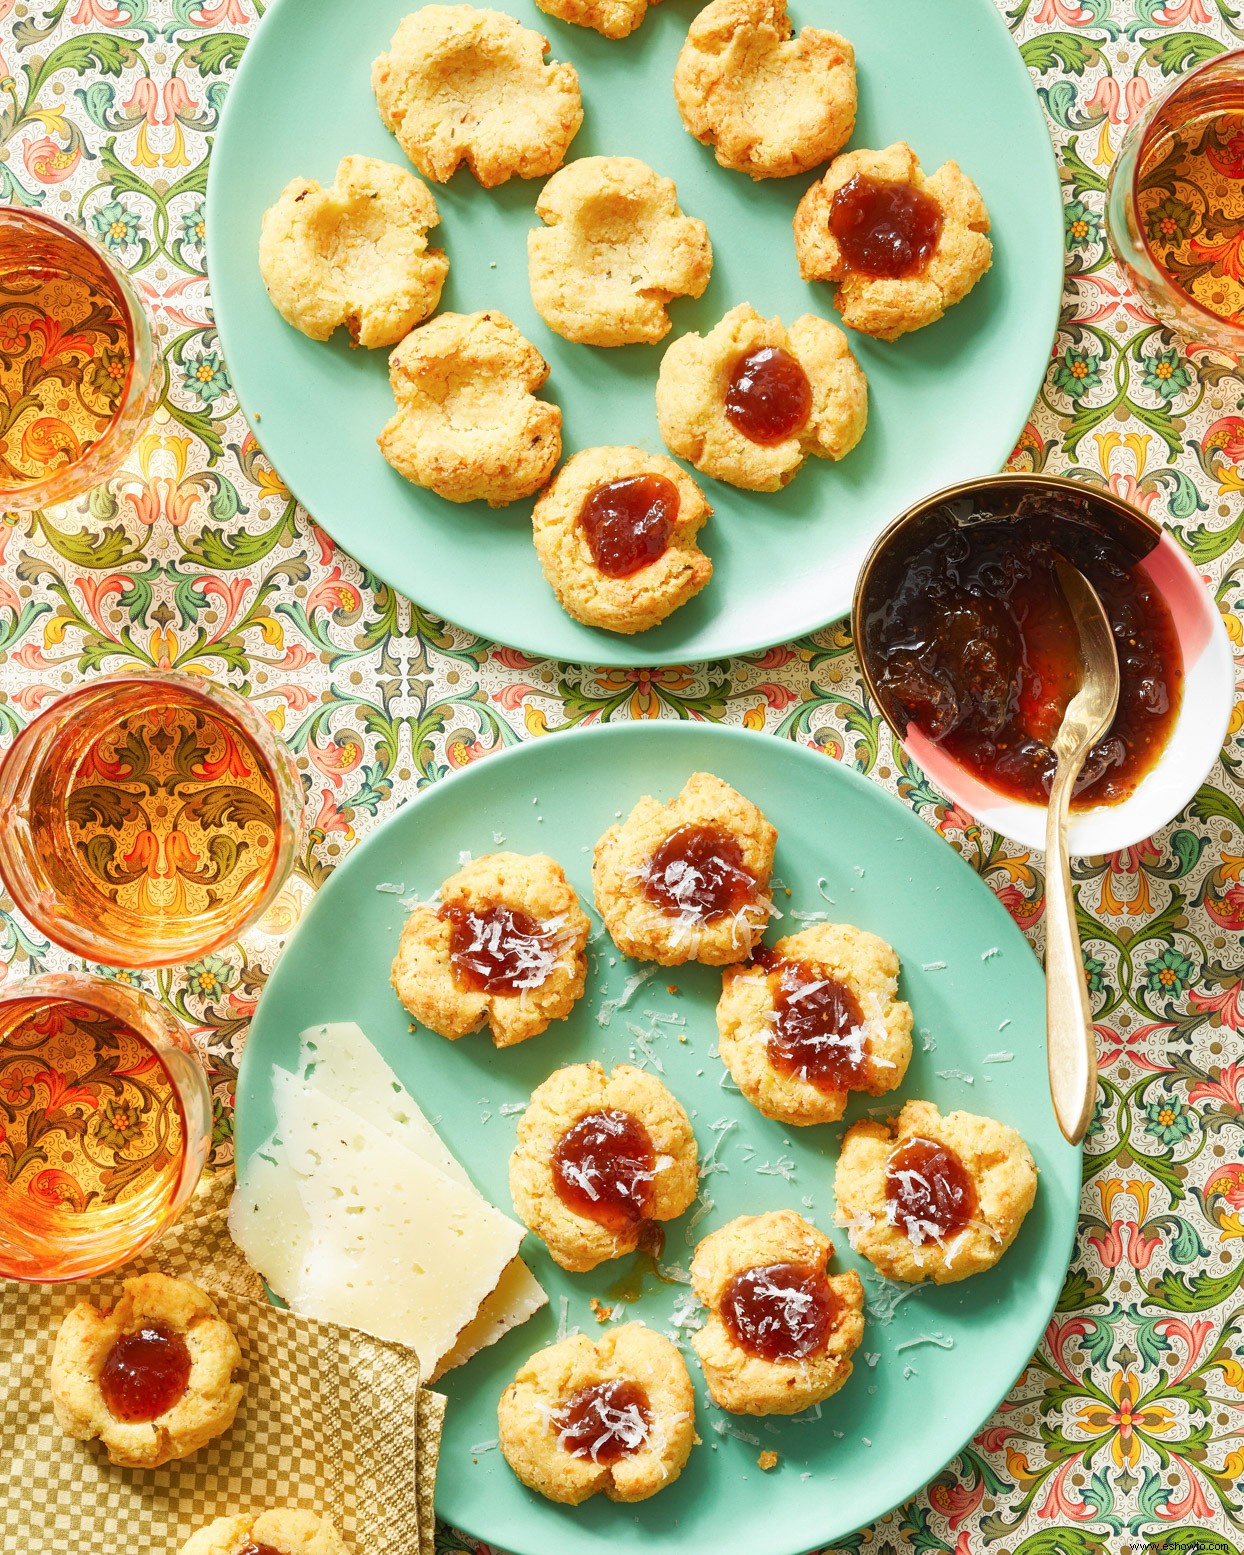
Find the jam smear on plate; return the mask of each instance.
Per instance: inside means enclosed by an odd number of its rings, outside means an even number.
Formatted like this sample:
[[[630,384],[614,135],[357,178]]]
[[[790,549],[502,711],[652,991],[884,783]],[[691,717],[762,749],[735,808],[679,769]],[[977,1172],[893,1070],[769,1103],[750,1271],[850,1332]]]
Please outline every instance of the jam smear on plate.
[[[806,962],[781,957],[766,947],[753,959],[767,971],[780,974],[774,997],[774,1015],[766,1047],[770,1064],[780,1073],[804,1079],[825,1093],[865,1087],[868,1077],[863,1013],[851,988]]]
[[[584,1114],[559,1140],[553,1156],[553,1180],[558,1195],[570,1210],[616,1232],[628,1230],[649,1217],[658,1158],[648,1131],[637,1117],[621,1109],[604,1109]]]
[[[126,1423],[148,1423],[168,1413],[185,1395],[191,1369],[191,1357],[183,1335],[162,1325],[150,1323],[135,1331],[121,1336],[109,1351],[100,1374],[99,1383],[105,1404],[114,1419]]]
[[[579,517],[596,567],[605,575],[614,578],[628,577],[657,561],[667,549],[679,508],[679,493],[673,482],[661,475],[648,474],[618,479],[595,487],[586,497]]]
[[[651,1422],[649,1398],[642,1386],[630,1380],[613,1380],[580,1388],[551,1417],[552,1428],[558,1433],[560,1446],[577,1458],[588,1458],[599,1464],[611,1464],[639,1450],[648,1440]]]
[[[957,1154],[947,1146],[923,1136],[913,1136],[902,1141],[890,1155],[886,1168],[887,1218],[917,1246],[930,1241],[942,1242],[964,1229],[976,1214],[977,1198],[974,1183]]]
[[[823,1272],[807,1265],[780,1263],[750,1268],[731,1277],[723,1292],[719,1312],[730,1336],[744,1351],[773,1362],[803,1359],[823,1348],[841,1307]]]
[[[560,950],[556,934],[521,909],[495,905],[482,912],[455,906],[443,906],[440,914],[450,925],[450,966],[458,985],[481,993],[514,994],[542,985],[559,960]]]
[[[641,876],[641,886],[648,900],[665,912],[700,925],[713,924],[757,902],[757,880],[745,864],[742,850],[735,836],[713,824],[690,824],[676,829],[656,848]]]
[[[1079,568],[1099,594],[1113,630],[1121,681],[1118,712],[1106,736],[1092,748],[1076,787],[1073,809],[1120,801],[1130,795],[1161,754],[1179,712],[1183,679],[1182,653],[1170,611],[1149,574],[1116,543],[1083,525],[988,518],[945,530],[907,559],[885,602],[864,624],[865,646],[884,707],[900,728],[910,723],[999,793],[1044,805],[1056,766],[1051,743],[1082,674],[1075,629],[1054,568],[1059,553]]]
[[[830,204],[829,227],[846,263],[856,272],[878,279],[898,279],[917,275],[927,266],[940,237],[944,218],[938,200],[905,181],[882,180],[867,174],[856,174],[836,191]]]
[[[796,359],[782,348],[765,347],[746,354],[735,363],[728,383],[725,401],[725,415],[732,425],[751,441],[761,445],[775,445],[798,433],[807,424],[812,408],[812,391],[807,375]]]

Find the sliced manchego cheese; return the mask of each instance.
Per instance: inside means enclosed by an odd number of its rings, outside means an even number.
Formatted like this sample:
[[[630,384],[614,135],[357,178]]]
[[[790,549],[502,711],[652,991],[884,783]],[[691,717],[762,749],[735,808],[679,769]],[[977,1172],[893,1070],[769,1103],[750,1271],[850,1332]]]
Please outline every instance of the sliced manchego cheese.
[[[484,1302],[475,1318],[463,1328],[451,1350],[442,1358],[430,1380],[435,1381],[438,1377],[464,1363],[483,1349],[495,1343],[508,1331],[526,1321],[547,1304],[548,1296],[521,1258],[515,1258],[505,1269],[496,1288]]]
[[[359,1115],[457,1181],[467,1185],[471,1179],[368,1037],[356,1023],[336,1023],[307,1029],[300,1036],[299,1075],[316,1091]]]
[[[419,1353],[425,1376],[437,1377],[496,1341],[547,1303],[547,1295],[515,1252],[523,1230],[488,1203],[362,1030],[351,1022],[307,1029],[302,1034],[298,1074],[272,1071],[277,1120],[273,1135],[241,1169],[228,1221],[233,1238],[275,1291],[297,1312],[354,1326],[410,1345]],[[469,1268],[458,1267],[465,1246],[473,1250]]]

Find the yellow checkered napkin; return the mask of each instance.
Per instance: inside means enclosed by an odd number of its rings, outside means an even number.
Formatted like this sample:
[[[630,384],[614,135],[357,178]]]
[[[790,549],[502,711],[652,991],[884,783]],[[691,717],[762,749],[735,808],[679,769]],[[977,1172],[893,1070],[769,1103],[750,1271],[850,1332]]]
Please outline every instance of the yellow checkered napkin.
[[[206,1180],[181,1219],[152,1249],[109,1277],[71,1285],[44,1287],[0,1282],[0,1330],[5,1348],[0,1373],[0,1456],[8,1486],[0,1502],[0,1550],[5,1555],[86,1555],[116,1549],[173,1555],[190,1534],[216,1517],[274,1506],[299,1506],[327,1515],[359,1555],[433,1555],[433,1492],[445,1400],[420,1386],[415,1353],[346,1328],[302,1318],[269,1305],[261,1281],[229,1237],[225,1220],[232,1175]],[[55,1425],[47,1380],[52,1344],[64,1314],[79,1300],[112,1304],[124,1277],[154,1270],[190,1280],[209,1293],[236,1334],[243,1356],[244,1398],[232,1428],[189,1458],[143,1472],[110,1465],[98,1444],[71,1440]]]

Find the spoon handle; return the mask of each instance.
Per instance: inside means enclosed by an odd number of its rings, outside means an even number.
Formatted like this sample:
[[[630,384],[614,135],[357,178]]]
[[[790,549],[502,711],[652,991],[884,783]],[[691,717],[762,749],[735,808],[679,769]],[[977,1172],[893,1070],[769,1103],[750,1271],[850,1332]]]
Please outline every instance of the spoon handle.
[[[1086,1133],[1095,1101],[1097,1071],[1095,1037],[1083,966],[1068,859],[1068,814],[1073,785],[1078,765],[1060,761],[1054,778],[1047,813],[1046,848],[1046,948],[1048,1068],[1052,1100],[1059,1127],[1069,1143],[1078,1144]]]

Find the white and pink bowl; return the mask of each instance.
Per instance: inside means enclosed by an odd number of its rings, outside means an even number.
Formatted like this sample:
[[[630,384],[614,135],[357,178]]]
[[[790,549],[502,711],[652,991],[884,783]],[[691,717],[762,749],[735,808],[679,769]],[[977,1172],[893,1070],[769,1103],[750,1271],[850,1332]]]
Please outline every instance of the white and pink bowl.
[[[1058,477],[1004,473],[964,482],[933,494],[899,515],[878,538],[862,567],[855,589],[852,628],[867,688],[906,751],[939,790],[979,822],[1027,848],[1043,849],[1046,807],[1016,799],[991,787],[915,727],[899,728],[889,718],[870,671],[862,625],[877,604],[892,566],[965,511],[992,512],[1038,523],[1041,511],[1056,507],[1061,517],[1090,523],[1130,544],[1168,605],[1183,656],[1183,692],[1178,716],[1162,754],[1126,800],[1072,812],[1069,849],[1076,856],[1102,856],[1134,846],[1175,819],[1192,800],[1222,751],[1234,700],[1234,667],[1229,638],[1212,595],[1178,543],[1157,522],[1108,491]]]

